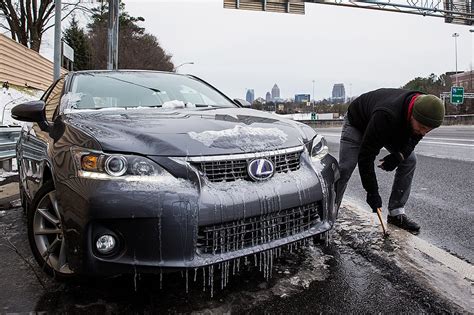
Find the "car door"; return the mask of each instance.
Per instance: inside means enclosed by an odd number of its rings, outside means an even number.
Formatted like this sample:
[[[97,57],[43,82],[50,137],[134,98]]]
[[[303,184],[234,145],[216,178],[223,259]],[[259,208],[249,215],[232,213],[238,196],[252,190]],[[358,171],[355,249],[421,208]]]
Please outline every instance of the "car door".
[[[52,141],[48,131],[42,131],[36,122],[31,125],[27,126],[23,129],[19,144],[19,150],[18,154],[20,163],[23,184],[31,200],[44,182],[44,171],[46,167],[51,170],[51,163],[48,151]],[[45,101],[45,113],[48,123],[52,125],[53,116],[60,103],[60,99],[62,94],[65,78],[60,78],[44,95],[41,99]]]

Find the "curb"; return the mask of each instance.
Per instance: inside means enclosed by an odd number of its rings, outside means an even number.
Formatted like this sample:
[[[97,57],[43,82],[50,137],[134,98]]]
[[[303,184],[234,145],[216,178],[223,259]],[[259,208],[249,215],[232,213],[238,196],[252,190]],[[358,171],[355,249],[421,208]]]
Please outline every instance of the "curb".
[[[472,301],[471,288],[474,283],[474,266],[408,232],[399,229],[393,225],[387,224],[391,235],[387,238],[383,238],[382,230],[376,216],[362,209],[355,204],[344,200],[340,213],[341,219],[335,226],[335,230],[350,247],[383,269],[388,268],[398,270],[396,274],[391,270],[386,277],[395,277],[399,283],[407,282],[420,297],[430,296],[430,292],[435,292],[440,298],[432,301],[443,308],[450,309],[451,304],[460,309],[454,312],[472,312]]]

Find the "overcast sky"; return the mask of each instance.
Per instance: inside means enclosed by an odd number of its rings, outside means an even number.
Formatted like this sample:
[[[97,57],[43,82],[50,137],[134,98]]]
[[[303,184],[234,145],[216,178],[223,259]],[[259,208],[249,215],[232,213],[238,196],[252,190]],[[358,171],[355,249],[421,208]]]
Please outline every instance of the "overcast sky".
[[[133,16],[142,16],[146,21],[140,24],[158,38],[162,46],[171,54],[175,65],[190,61],[195,64],[181,67],[180,72],[198,75],[232,97],[245,97],[246,89],[254,89],[256,97],[263,97],[277,82],[283,98],[293,97],[297,93],[312,93],[312,80],[315,80],[315,99],[331,97],[333,83],[345,83],[347,96],[356,95],[381,87],[399,87],[418,75],[425,77],[432,73],[439,74],[455,70],[454,32],[458,32],[458,70],[470,70],[472,62],[473,33],[468,30],[474,27],[446,24],[443,19],[406,14],[306,3],[306,15],[300,15],[225,9],[221,0],[124,0],[128,12]]]

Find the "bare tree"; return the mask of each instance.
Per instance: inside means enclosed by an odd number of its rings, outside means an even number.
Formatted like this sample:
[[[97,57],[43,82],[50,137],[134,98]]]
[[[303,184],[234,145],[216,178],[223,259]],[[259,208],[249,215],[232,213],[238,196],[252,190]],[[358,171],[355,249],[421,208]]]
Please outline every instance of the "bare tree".
[[[51,23],[55,12],[55,0],[0,0],[0,28],[10,31],[12,39],[27,47],[31,48],[32,50],[39,51],[41,44],[43,34],[55,24]],[[65,2],[62,6],[62,20],[66,19],[71,13],[77,10],[86,11],[91,10],[79,0],[75,2]]]

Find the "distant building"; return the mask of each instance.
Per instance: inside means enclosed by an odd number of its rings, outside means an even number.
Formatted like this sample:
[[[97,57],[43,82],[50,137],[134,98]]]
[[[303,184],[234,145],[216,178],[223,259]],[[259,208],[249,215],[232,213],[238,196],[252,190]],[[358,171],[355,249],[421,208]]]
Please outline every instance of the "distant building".
[[[296,94],[295,97],[295,103],[305,103],[310,102],[310,94]]]
[[[450,75],[451,80],[453,86],[456,85],[456,78],[457,80],[457,86],[464,87],[465,91],[473,91],[474,89],[473,90],[474,84],[473,86],[474,80],[474,70],[470,70],[472,71],[468,71],[460,73]]]
[[[271,102],[272,100],[272,96],[270,92],[267,92],[266,95],[265,99],[267,103]]]
[[[255,98],[255,94],[253,89],[248,89],[246,95],[246,101],[250,103],[251,104],[253,103]]]
[[[273,89],[272,87],[271,94],[272,100],[279,99],[280,99],[280,90],[278,86],[276,85],[278,84],[274,84]]]
[[[338,84],[334,84],[332,92],[332,102],[337,104],[338,103],[344,103],[345,101],[345,91],[344,84],[340,83]]]

